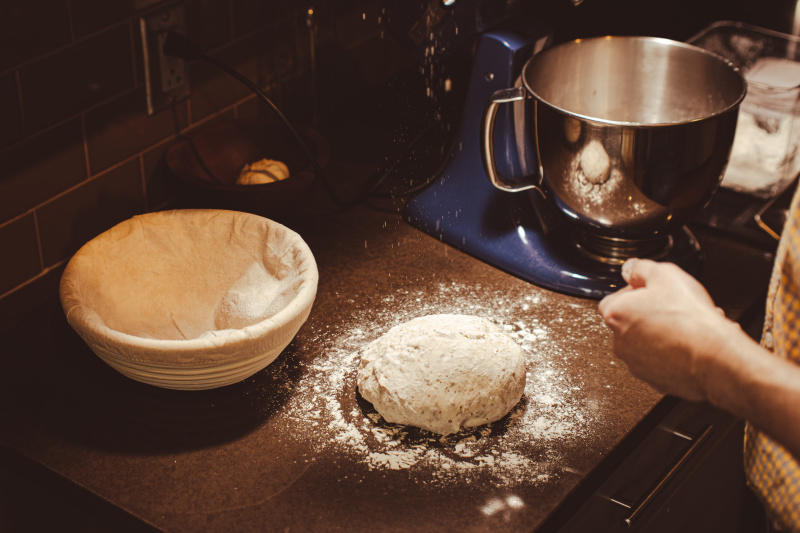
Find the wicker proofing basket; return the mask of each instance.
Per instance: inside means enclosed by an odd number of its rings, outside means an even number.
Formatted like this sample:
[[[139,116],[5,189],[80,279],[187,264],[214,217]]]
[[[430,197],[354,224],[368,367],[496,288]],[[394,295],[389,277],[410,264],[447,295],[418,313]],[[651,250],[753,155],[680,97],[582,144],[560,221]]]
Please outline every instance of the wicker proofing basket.
[[[312,252],[298,234],[271,220],[242,212],[214,210],[178,210],[141,215],[121,223],[84,245],[69,262],[61,279],[60,297],[68,322],[100,358],[123,374],[138,381],[169,389],[209,389],[236,383],[269,365],[289,344],[310,313],[318,284],[318,272]]]

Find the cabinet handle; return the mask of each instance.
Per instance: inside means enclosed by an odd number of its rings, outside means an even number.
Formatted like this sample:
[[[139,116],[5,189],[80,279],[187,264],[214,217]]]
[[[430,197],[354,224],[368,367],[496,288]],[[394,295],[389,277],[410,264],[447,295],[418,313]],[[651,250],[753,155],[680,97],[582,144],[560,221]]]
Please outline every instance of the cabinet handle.
[[[677,471],[682,467],[709,436],[713,429],[713,425],[707,425],[702,432],[697,438],[693,439],[683,434],[672,431],[670,432],[683,439],[692,440],[692,444],[675,463],[661,479],[657,482],[647,495],[644,496],[638,504],[629,504],[614,498],[606,498],[610,501],[631,511],[623,518],[622,522],[628,527],[632,527],[635,519],[656,496],[660,491],[672,478]]]

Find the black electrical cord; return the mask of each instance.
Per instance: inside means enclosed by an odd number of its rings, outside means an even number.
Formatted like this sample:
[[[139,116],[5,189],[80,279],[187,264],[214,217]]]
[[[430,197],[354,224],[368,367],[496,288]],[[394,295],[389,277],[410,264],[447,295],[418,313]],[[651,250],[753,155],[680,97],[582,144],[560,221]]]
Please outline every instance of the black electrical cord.
[[[281,120],[298,143],[311,163],[319,180],[332,200],[341,207],[351,207],[358,204],[362,199],[358,198],[349,201],[343,200],[338,196],[329,183],[318,161],[307,144],[284,114],[257,85],[229,65],[210,56],[204,52],[194,43],[184,36],[170,30],[167,35],[162,50],[164,54],[178,57],[187,61],[202,60],[211,64],[228,74],[251,90],[263,101],[270,106],[277,116]]]
[[[371,197],[378,198],[401,198],[419,191],[427,186],[438,176],[439,172],[429,179],[405,191],[382,193],[376,191],[399,165],[403,159],[438,123],[433,123],[424,128],[409,144],[404,154],[399,158],[383,172],[377,172],[365,185],[362,191],[353,200],[344,200],[339,197],[328,181],[323,170],[309,147],[285,115],[257,85],[229,65],[210,56],[201,50],[200,47],[181,34],[171,31],[167,35],[162,50],[164,54],[181,58],[187,61],[203,60],[215,66],[244,85],[272,109],[301,147],[312,166],[318,179],[329,196],[340,208],[347,208],[352,207]]]

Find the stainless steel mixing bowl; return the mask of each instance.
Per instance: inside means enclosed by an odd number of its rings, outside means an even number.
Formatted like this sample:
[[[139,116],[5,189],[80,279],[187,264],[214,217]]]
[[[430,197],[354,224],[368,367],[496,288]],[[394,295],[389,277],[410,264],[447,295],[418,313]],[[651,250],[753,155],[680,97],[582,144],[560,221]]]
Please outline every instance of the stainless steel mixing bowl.
[[[615,239],[653,239],[680,228],[706,205],[721,180],[732,146],[739,106],[746,93],[746,83],[740,72],[726,61],[700,48],[666,39],[645,37],[605,37],[573,41],[547,49],[529,59],[522,73],[522,86],[495,92],[486,107],[483,126],[483,153],[485,170],[492,183],[501,189],[515,191],[536,188],[584,231]],[[529,178],[525,184],[512,183],[498,173],[493,153],[495,115],[500,104],[527,99],[526,119],[534,150],[538,157],[541,175]]]

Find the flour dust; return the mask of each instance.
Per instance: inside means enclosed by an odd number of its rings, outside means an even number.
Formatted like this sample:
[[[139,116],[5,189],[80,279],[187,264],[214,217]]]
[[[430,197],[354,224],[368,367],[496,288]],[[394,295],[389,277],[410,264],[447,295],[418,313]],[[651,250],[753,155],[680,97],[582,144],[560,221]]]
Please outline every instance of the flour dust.
[[[553,338],[547,325],[537,318],[530,318],[532,309],[547,308],[546,294],[532,292],[515,300],[485,292],[480,287],[441,283],[437,294],[404,292],[385,296],[381,310],[357,310],[351,325],[332,337],[329,332],[311,333],[312,341],[324,345],[323,353],[310,366],[308,374],[299,383],[288,406],[289,416],[313,434],[319,450],[334,446],[337,456],[346,456],[370,469],[403,470],[425,483],[446,483],[477,479],[498,487],[545,482],[557,473],[558,445],[582,435],[596,413],[581,405],[579,383],[570,383],[564,368],[563,342]],[[416,428],[389,424],[357,393],[356,378],[360,350],[394,326],[420,316],[439,313],[468,314],[482,316],[496,323],[521,345],[526,356],[527,382],[523,398],[506,417],[492,424],[466,429],[454,435],[442,436]],[[586,327],[595,327],[597,313],[592,307],[586,307]]]

